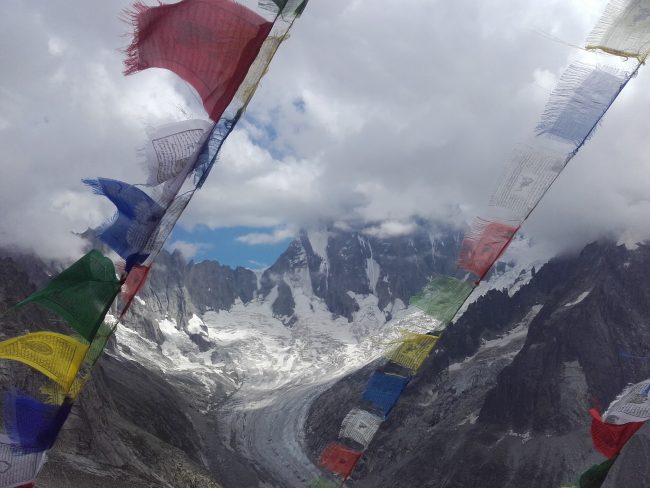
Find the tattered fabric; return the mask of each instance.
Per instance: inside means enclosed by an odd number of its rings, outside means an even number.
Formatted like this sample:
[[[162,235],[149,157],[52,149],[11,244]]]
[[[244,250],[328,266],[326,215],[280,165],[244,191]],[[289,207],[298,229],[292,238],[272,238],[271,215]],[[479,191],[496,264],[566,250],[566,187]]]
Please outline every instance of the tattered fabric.
[[[347,414],[342,423],[339,435],[340,438],[348,438],[360,444],[366,449],[372,440],[383,420],[380,417],[362,409],[354,408]]]
[[[399,376],[375,371],[367,383],[363,396],[363,400],[371,404],[386,418],[398,400],[402,392],[408,383],[410,379]]]
[[[612,0],[607,6],[603,15],[587,39],[587,49],[601,50],[608,53],[627,58],[636,58],[643,63],[650,52],[650,5],[647,0]]]
[[[511,240],[517,232],[518,227],[500,222],[481,219],[477,218],[473,224],[471,229],[465,236],[462,242],[457,265],[462,269],[474,273],[481,279],[483,278],[493,264],[501,255],[506,249]]]
[[[564,72],[556,88],[551,95],[540,122],[537,127],[537,133],[551,135],[571,143],[578,148],[592,134],[600,120],[625,85],[630,75],[587,65],[580,63],[574,63]]]
[[[69,388],[65,388],[58,384],[53,382],[49,382],[38,389],[45,399],[45,403],[52,405],[62,405],[67,398],[75,400],[81,392],[86,383],[87,379],[91,376],[83,377],[78,375]]]
[[[33,452],[41,452],[51,448],[72,407],[72,402],[66,401],[63,405],[55,406],[46,404],[27,396],[17,394],[10,391],[5,394],[4,403],[4,418],[5,428],[12,442],[20,451],[28,453]]]
[[[18,452],[14,447],[10,438],[4,434],[0,434],[0,488],[28,486],[35,480],[45,460],[44,452],[29,453]]]
[[[546,154],[537,148],[524,147],[517,151],[513,161],[490,200],[490,205],[497,206],[511,210],[516,218],[520,220],[525,219],[541,199],[554,181],[564,168],[568,155]]]
[[[125,74],[131,74],[147,68],[156,67],[169,69],[193,86],[198,92],[211,119],[218,120],[235,94],[273,24],[252,11],[230,0],[184,0],[178,3],[149,7],[140,2],[135,3],[131,18],[135,30],[133,42],[128,48]]]
[[[332,472],[341,476],[345,479],[350,475],[363,453],[361,452],[355,451],[335,442],[330,442],[325,448],[320,457],[320,464]]]
[[[650,419],[650,379],[645,381],[626,387],[622,393],[614,400],[603,414],[603,420],[609,424],[624,424],[632,422],[643,422]]]
[[[44,289],[33,294],[18,304],[20,306],[30,303],[38,303],[51,309],[63,317],[87,341],[91,342],[120,288],[120,283],[116,276],[114,265],[111,260],[105,257],[98,251],[92,250],[53,279]]]
[[[600,464],[595,465],[581,475],[576,484],[576,488],[600,488],[604,482],[614,462],[614,459],[610,459]]]
[[[415,374],[438,341],[438,336],[408,332],[403,335],[401,344],[385,355],[393,362],[409,369]]]
[[[474,287],[473,283],[456,279],[452,277],[442,276],[433,278],[429,284],[418,294],[410,298],[410,304],[414,305],[422,310],[427,314],[438,320],[443,324],[446,324],[452,320],[460,307],[471,293]]]
[[[99,233],[99,238],[119,255],[126,260],[126,271],[130,270],[132,266],[143,263],[150,253],[147,249],[148,242],[164,215],[165,209],[140,189],[132,185],[112,179],[99,178],[95,180],[84,180],[84,183],[91,187],[97,194],[106,196],[117,208],[118,213],[112,222]]]
[[[18,361],[33,367],[65,388],[69,389],[78,372],[89,346],[65,335],[51,332],[34,332],[15,338],[0,342],[0,358]]]
[[[591,431],[593,446],[600,452],[609,459],[615,458],[620,452],[629,439],[640,429],[644,422],[632,422],[620,425],[607,423],[603,422],[600,415],[596,409],[591,409],[590,414],[592,417]]]
[[[146,146],[144,151],[146,168],[148,173],[147,185],[156,187],[154,200],[165,208],[176,196],[196,166],[199,153],[209,134],[213,124],[203,120],[188,120],[166,125],[158,128],[150,134],[150,143]]]

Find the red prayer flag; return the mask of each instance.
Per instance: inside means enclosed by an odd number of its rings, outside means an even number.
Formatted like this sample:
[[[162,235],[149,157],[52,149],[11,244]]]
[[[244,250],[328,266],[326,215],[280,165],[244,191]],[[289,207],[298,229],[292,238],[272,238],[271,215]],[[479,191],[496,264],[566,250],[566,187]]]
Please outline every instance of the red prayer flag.
[[[127,75],[152,67],[166,68],[172,71],[189,83],[197,90],[211,119],[215,121],[219,119],[231,101],[257,55],[273,24],[249,9],[231,0],[183,0],[179,3],[148,7],[138,0],[127,14],[135,29],[133,43],[126,49],[125,71]]]
[[[362,452],[355,451],[335,442],[330,442],[325,448],[320,457],[320,464],[332,472],[341,475],[344,479],[348,478],[362,455]]]
[[[500,222],[490,221],[478,218],[474,223],[470,231],[466,235],[462,243],[457,266],[462,269],[474,273],[482,279],[492,265],[501,255],[505,250],[516,233],[519,228],[514,226]]]
[[[130,270],[122,287],[120,298],[123,304],[123,309],[121,313],[121,317],[125,314],[134,298],[144,285],[145,283],[151,268],[150,266],[135,265]]]
[[[592,439],[595,448],[609,459],[613,459],[617,456],[628,441],[645,422],[632,422],[624,424],[612,424],[604,422],[596,409],[592,408],[589,412],[592,417],[591,431]]]

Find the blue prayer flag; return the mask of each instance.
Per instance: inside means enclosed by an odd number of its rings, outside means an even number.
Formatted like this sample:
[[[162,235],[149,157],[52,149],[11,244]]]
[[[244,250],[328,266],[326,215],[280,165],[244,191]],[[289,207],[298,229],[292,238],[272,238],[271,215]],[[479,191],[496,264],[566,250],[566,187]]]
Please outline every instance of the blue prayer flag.
[[[5,394],[4,403],[4,418],[5,428],[9,437],[16,448],[23,452],[40,452],[50,449],[54,444],[59,432],[71,410],[72,402],[68,398],[61,406],[45,404],[28,396],[20,395],[14,392],[10,391]]]
[[[410,379],[403,377],[379,372],[375,372],[371,377],[368,382],[363,396],[363,400],[367,401],[377,408],[382,414],[386,418],[398,400],[402,392]]]

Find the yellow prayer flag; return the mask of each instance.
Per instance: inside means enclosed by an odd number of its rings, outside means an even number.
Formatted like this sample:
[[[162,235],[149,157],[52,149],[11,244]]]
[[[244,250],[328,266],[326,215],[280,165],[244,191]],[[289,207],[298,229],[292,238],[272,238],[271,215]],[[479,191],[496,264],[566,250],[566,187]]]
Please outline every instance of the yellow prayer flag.
[[[54,405],[62,405],[66,398],[69,398],[75,401],[87,381],[90,377],[90,375],[83,377],[77,376],[68,390],[58,384],[53,382],[43,386],[39,389],[41,394],[44,395],[46,403]]]
[[[31,366],[59,384],[68,391],[83,361],[89,346],[63,334],[48,332],[37,332],[0,342],[0,358],[18,361]]]
[[[410,369],[415,373],[417,371],[438,341],[439,337],[430,335],[408,332],[404,332],[401,344],[393,350],[387,353],[387,357],[395,363]]]

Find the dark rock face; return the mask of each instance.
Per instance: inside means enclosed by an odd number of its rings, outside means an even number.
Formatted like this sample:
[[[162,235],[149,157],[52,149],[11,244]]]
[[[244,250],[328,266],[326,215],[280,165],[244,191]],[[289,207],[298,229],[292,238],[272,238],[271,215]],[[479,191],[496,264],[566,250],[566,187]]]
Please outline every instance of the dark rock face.
[[[429,357],[373,441],[353,477],[354,486],[488,488],[549,487],[573,484],[579,474],[603,458],[591,446],[588,409],[596,403],[606,407],[627,383],[650,378],[650,363],[621,358],[621,350],[641,357],[650,353],[650,330],[646,326],[650,311],[650,293],[643,279],[650,267],[650,246],[641,246],[633,251],[606,242],[588,245],[579,256],[557,258],[537,272],[531,282],[512,297],[494,290],[480,299],[442,336],[437,353]],[[307,439],[314,461],[324,441],[335,438],[342,419],[359,400],[371,368],[345,378],[313,403],[307,425]],[[630,458],[609,476],[626,482],[609,486],[650,486],[644,469],[631,473],[625,466],[639,465],[641,453]],[[643,438],[634,443],[647,456]]]
[[[202,458],[206,442],[204,420],[189,399],[205,397],[203,385],[193,384],[189,379],[181,384],[175,383],[169,378],[117,355],[110,344],[108,350],[114,352],[101,357],[63,429],[39,479],[38,486],[47,487],[82,486],[86,488],[98,488],[113,484],[138,488],[187,486],[218,488]],[[36,290],[35,281],[41,286],[49,279],[43,271],[50,267],[33,256],[17,258],[12,254],[0,258],[0,310],[3,314],[1,324],[2,339],[18,336],[28,331],[47,330],[70,334],[71,330],[54,315],[45,309],[35,305],[13,310],[9,308]],[[16,387],[22,392],[38,397],[40,387],[46,383],[45,377],[20,362],[0,361],[0,384]],[[221,399],[227,394],[224,390],[215,394]]]
[[[425,226],[417,228],[412,234],[379,239],[356,231],[343,231],[332,228],[319,232],[318,239],[325,248],[316,250],[314,242],[315,233],[303,231],[273,265],[265,271],[261,279],[260,294],[266,298],[277,285],[278,289],[277,316],[288,317],[286,323],[293,320],[294,306],[288,295],[290,288],[282,286],[296,280],[297,275],[308,274],[310,291],[316,296],[323,299],[332,313],[352,320],[352,314],[360,309],[352,294],[366,295],[377,294],[379,308],[385,311],[387,321],[391,318],[389,307],[397,299],[407,304],[410,297],[419,291],[435,274],[452,273],[460,244],[460,234],[450,228],[434,234]]]

